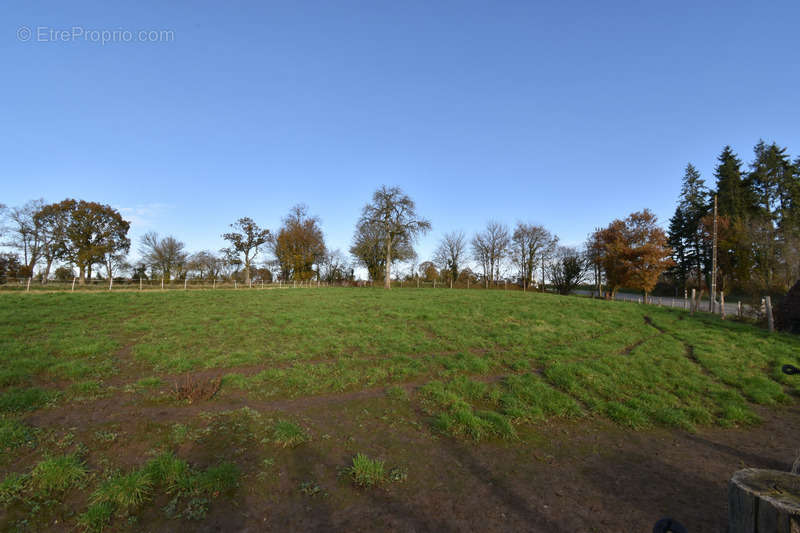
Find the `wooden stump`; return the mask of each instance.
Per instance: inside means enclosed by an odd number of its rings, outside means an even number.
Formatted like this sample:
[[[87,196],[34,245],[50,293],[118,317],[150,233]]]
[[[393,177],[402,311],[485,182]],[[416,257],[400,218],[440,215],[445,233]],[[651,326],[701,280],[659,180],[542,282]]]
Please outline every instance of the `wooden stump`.
[[[760,533],[764,532],[787,533],[800,533],[800,476],[788,472],[748,468],[735,472],[729,483],[729,533]]]

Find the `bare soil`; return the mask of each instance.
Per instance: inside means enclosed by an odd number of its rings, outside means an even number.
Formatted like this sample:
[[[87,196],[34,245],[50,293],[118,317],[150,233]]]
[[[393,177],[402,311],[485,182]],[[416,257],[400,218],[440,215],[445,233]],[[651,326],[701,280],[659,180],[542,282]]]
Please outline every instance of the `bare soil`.
[[[87,409],[53,409],[30,414],[29,424],[92,429],[113,425],[134,436],[150,430],[148,424],[186,422],[202,413],[248,406],[262,412],[290,413],[312,431],[312,441],[295,448],[275,451],[275,472],[268,482],[256,482],[261,455],[248,448],[234,449],[222,434],[213,445],[187,442],[177,452],[196,465],[208,465],[222,458],[237,460],[244,470],[242,485],[235,494],[215,500],[206,519],[190,524],[193,531],[533,531],[538,532],[649,531],[657,519],[669,516],[682,522],[691,533],[726,531],[727,481],[736,470],[747,467],[789,470],[800,442],[800,406],[760,409],[763,424],[742,428],[702,428],[695,433],[663,429],[633,432],[603,419],[548,423],[523,429],[519,441],[468,443],[432,433],[423,414],[407,402],[401,410],[378,389],[276,402],[255,402],[240,396],[187,405],[145,406],[137,403],[125,405],[118,396],[99,400]],[[398,465],[408,470],[407,481],[370,489],[356,489],[341,472],[357,450],[386,460],[387,468]],[[147,446],[137,439],[125,439],[105,451],[123,465],[136,466],[147,453]],[[149,531],[174,531],[180,524],[165,519],[161,510],[166,502],[154,501],[137,519]],[[298,490],[303,482],[319,486],[320,493],[311,497]],[[398,415],[401,422],[387,424],[384,414]]]

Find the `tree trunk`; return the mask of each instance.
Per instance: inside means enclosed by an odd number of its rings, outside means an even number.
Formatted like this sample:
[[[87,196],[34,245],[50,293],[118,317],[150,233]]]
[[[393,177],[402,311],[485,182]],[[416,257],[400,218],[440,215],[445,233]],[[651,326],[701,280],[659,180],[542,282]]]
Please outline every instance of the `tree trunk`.
[[[42,281],[43,285],[47,283],[50,272],[52,265],[53,260],[51,258],[47,260],[44,275]]]
[[[385,275],[384,286],[385,289],[391,289],[391,238],[387,239],[386,254]]]
[[[83,265],[79,265],[79,282],[80,286],[85,284],[86,276],[85,266]]]
[[[760,532],[793,533],[800,533],[800,476],[787,472],[749,468],[735,472],[729,483],[729,533],[756,533]]]

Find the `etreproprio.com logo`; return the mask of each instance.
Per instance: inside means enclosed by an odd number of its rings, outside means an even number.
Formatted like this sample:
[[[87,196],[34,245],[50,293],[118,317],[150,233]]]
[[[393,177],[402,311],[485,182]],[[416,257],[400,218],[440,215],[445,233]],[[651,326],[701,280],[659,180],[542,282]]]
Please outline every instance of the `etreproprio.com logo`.
[[[121,28],[111,29],[88,29],[81,26],[74,26],[68,29],[45,26],[37,26],[33,29],[23,25],[17,29],[16,36],[19,41],[26,42],[53,42],[57,43],[76,42],[82,42],[95,43],[103,45],[111,43],[139,43],[172,42],[175,37],[174,30],[164,29],[152,29],[130,30]]]

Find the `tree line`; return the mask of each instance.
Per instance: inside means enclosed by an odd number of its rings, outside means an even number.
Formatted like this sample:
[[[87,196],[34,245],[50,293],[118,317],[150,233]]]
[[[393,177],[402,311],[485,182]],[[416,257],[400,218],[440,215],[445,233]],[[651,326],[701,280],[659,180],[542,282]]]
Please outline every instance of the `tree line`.
[[[730,147],[725,147],[717,160],[715,189],[709,189],[694,166],[687,165],[676,210],[666,232],[648,208],[616,220],[592,232],[582,247],[561,246],[559,238],[541,225],[518,221],[513,228],[494,219],[471,237],[456,229],[443,234],[431,258],[420,262],[414,246],[419,238],[431,230],[431,222],[417,213],[415,202],[398,187],[378,187],[358,218],[348,255],[326,247],[320,219],[310,214],[305,204],[293,207],[274,231],[261,227],[251,218],[244,216],[230,225],[230,231],[220,235],[229,245],[219,250],[189,253],[181,240],[148,231],[138,242],[139,260],[130,264],[127,259],[132,244],[127,235],[130,224],[111,206],[71,199],[49,205],[38,199],[16,208],[0,207],[4,211],[3,244],[16,251],[0,254],[0,282],[7,277],[72,279],[76,272],[80,284],[96,277],[163,280],[218,279],[354,282],[356,266],[364,268],[370,280],[389,288],[393,280],[437,281],[450,286],[475,284],[489,287],[509,283],[524,290],[552,288],[565,294],[591,281],[597,294],[612,295],[622,288],[642,291],[646,296],[655,290],[672,291],[710,286],[713,213],[713,197],[717,197],[718,279],[721,290],[784,291],[799,276],[800,200],[800,157],[793,162],[784,148],[761,141],[755,148],[754,159],[747,171]]]
[[[128,234],[131,224],[112,206],[81,200],[68,199],[48,205],[42,200],[35,200],[18,207],[10,208],[0,205],[3,215],[2,244],[13,251],[0,253],[0,284],[12,279],[36,278],[44,283],[50,280],[70,281],[76,278],[81,285],[92,279],[143,280],[154,279],[166,281],[191,279],[208,280],[225,280],[238,279],[247,283],[253,279],[271,281],[273,276],[285,280],[310,280],[341,281],[354,279],[354,270],[350,261],[339,250],[330,250],[326,247],[319,218],[310,215],[304,205],[294,206],[274,233],[258,225],[252,218],[243,217],[231,224],[230,231],[220,235],[229,245],[217,251],[205,250],[189,253],[184,242],[172,235],[162,236],[153,231],[145,233],[138,241],[138,261],[128,262],[132,244]],[[266,249],[273,255],[265,261],[258,262]]]
[[[452,287],[458,284],[493,286],[510,283],[522,289],[544,289],[546,281],[560,293],[569,293],[591,276],[593,265],[602,267],[606,279],[619,284],[634,285],[639,278],[617,275],[621,270],[612,263],[623,258],[607,253],[601,262],[599,249],[618,250],[619,241],[595,242],[585,250],[559,245],[559,238],[541,225],[519,222],[512,228],[498,221],[489,221],[485,228],[469,238],[461,230],[444,233],[431,259],[420,262],[414,247],[418,238],[431,230],[431,222],[417,213],[415,202],[399,188],[381,186],[364,207],[356,225],[349,255],[327,248],[319,217],[311,215],[305,205],[294,206],[274,231],[264,228],[249,216],[238,219],[221,236],[229,245],[217,251],[205,250],[190,253],[183,242],[173,235],[162,236],[150,230],[137,241],[138,261],[128,262],[133,244],[128,236],[130,225],[117,210],[108,205],[71,199],[49,205],[40,199],[15,208],[0,207],[4,211],[3,244],[15,251],[0,254],[0,283],[10,278],[71,281],[74,276],[81,285],[92,279],[143,280],[240,280],[244,282],[280,280],[342,282],[355,281],[355,267],[364,267],[370,280],[390,288],[392,280],[439,281]],[[604,235],[611,240],[617,220]],[[655,218],[645,212],[649,224],[655,224]],[[631,265],[636,263],[626,256]]]

